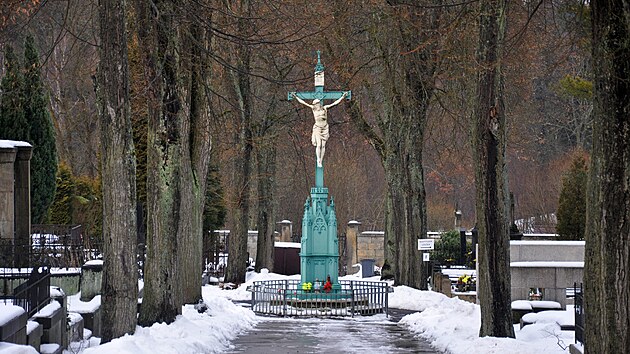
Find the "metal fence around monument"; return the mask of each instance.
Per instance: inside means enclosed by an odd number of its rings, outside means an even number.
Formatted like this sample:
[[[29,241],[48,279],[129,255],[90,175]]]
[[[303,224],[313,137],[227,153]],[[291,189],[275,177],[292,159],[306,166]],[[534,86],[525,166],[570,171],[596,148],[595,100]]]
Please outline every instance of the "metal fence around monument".
[[[371,315],[383,313],[388,315],[388,293],[393,292],[392,288],[385,282],[352,281],[344,280],[339,280],[340,290],[328,292],[302,291],[300,280],[271,280],[269,281],[255,281],[248,289],[252,294],[252,309],[256,314],[264,315],[290,317],[353,317],[357,315]]]

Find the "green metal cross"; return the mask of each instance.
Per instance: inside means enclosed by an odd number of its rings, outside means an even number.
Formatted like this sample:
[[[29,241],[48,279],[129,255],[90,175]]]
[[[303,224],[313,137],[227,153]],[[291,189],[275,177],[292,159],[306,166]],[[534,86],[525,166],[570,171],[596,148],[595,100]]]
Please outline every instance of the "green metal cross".
[[[301,283],[306,284],[317,281],[324,282],[330,278],[333,293],[338,293],[342,290],[338,280],[339,266],[338,268],[339,254],[337,231],[337,222],[335,208],[332,198],[328,201],[328,188],[324,187],[324,169],[323,164],[317,164],[315,170],[315,187],[311,189],[311,196],[304,205],[304,214],[302,222],[302,232],[300,256],[301,260]],[[301,101],[318,99],[324,107],[324,100],[341,100],[345,93],[347,100],[351,98],[350,91],[324,91],[324,67],[321,62],[320,56],[321,52],[317,50],[317,64],[315,68],[315,90],[311,92],[288,92],[288,101],[297,96]],[[327,125],[326,120],[316,114],[316,107],[318,114],[322,112],[326,114],[325,108],[320,107],[314,103],[311,107],[316,120],[323,120]],[[301,294],[307,296],[311,294]],[[322,296],[318,294],[314,296]]]
[[[317,49],[317,63],[315,67],[315,90],[310,92],[288,92],[288,99],[289,101],[293,99],[292,94],[294,94],[302,99],[308,99],[310,100],[319,99],[323,105],[324,100],[335,100],[340,98],[346,92],[347,92],[346,100],[351,100],[351,91],[329,91],[324,91],[324,67],[320,60],[320,56],[321,52]]]
[[[289,101],[293,99],[294,95],[303,100],[312,100],[319,99],[322,105],[325,105],[324,100],[336,100],[341,98],[346,92],[346,99],[351,100],[351,91],[324,91],[324,68],[320,57],[321,53],[318,49],[317,54],[317,63],[315,67],[314,78],[315,90],[310,92],[288,92],[288,99]],[[323,166],[317,166],[315,175],[316,187],[322,188],[324,187],[323,178],[324,175]]]

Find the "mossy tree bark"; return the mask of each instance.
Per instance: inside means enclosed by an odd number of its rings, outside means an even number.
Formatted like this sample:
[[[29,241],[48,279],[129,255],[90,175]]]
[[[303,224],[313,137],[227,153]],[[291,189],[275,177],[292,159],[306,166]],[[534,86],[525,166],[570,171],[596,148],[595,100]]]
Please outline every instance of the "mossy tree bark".
[[[147,103],[149,111],[147,141],[147,231],[143,299],[139,319],[139,325],[148,326],[156,322],[173,322],[176,316],[181,313],[182,295],[178,282],[177,245],[177,219],[179,212],[179,185],[176,176],[178,165],[181,161],[179,156],[180,132],[177,125],[180,107],[178,102],[175,81],[176,70],[174,42],[174,14],[173,4],[168,1],[161,1],[156,4],[158,16],[154,17],[148,5],[144,1],[138,0],[135,5],[139,24],[138,28],[140,44],[145,54],[143,59],[148,85]]]
[[[480,5],[479,30],[479,44],[477,54],[478,70],[476,96],[473,114],[473,140],[476,184],[476,201],[477,227],[479,231],[479,253],[478,296],[481,308],[481,321],[480,336],[514,337],[511,310],[511,297],[509,241],[509,200],[505,154],[506,148],[506,134],[505,111],[503,97],[503,78],[501,70],[502,49],[506,23],[505,14],[507,2],[503,0],[481,0]]]
[[[585,353],[630,353],[630,279],[627,274],[630,267],[630,187],[628,183],[630,176],[630,89],[630,12],[627,1],[595,1],[590,3],[592,11],[592,48],[594,67],[594,122],[593,149],[589,177],[589,187],[587,192],[585,274],[584,280],[585,296]]]
[[[101,45],[99,49],[100,62],[98,72],[97,93],[99,100],[101,124],[101,169],[103,189],[103,238],[104,242],[103,299],[103,328],[102,341],[107,342],[128,333],[133,333],[136,325],[138,286],[137,288],[136,237],[136,211],[135,159],[130,117],[129,82],[127,51],[125,0],[99,0],[99,19],[101,38]]]
[[[202,229],[202,217],[211,146],[209,123],[208,76],[206,58],[209,48],[209,39],[205,31],[196,25],[188,2],[165,0],[155,3],[158,16],[149,15],[150,7],[143,1],[136,1],[136,13],[142,26],[138,26],[139,37],[145,56],[144,61],[146,81],[150,83],[148,99],[149,111],[147,145],[147,250],[144,295],[139,321],[142,326],[158,322],[171,323],[180,312],[183,303],[194,303],[201,299]]]

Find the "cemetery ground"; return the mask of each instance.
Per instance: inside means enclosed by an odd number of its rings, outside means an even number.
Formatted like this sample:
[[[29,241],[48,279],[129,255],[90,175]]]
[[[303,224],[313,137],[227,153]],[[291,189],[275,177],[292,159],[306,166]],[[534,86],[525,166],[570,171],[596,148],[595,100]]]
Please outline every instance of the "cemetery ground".
[[[268,353],[305,352],[353,352],[353,348],[363,348],[363,353],[376,352],[390,353],[405,352],[405,344],[400,341],[397,347],[394,339],[389,347],[381,346],[384,336],[396,334],[386,334],[382,327],[392,326],[391,319],[381,315],[336,320],[276,318],[258,316],[241,304],[251,299],[251,295],[245,288],[255,280],[299,279],[299,275],[289,276],[268,273],[264,271],[260,273],[250,272],[246,283],[233,290],[224,290],[214,285],[203,286],[203,297],[208,309],[200,313],[193,305],[184,306],[182,315],[173,323],[168,325],[163,323],[144,328],[138,327],[135,334],[116,339],[109,343],[100,346],[98,337],[73,343],[63,352],[67,354],[76,353],[149,353],[154,354],[244,352],[239,343],[246,342],[245,336],[256,336],[256,330],[272,327],[278,323],[294,323],[296,330],[289,335],[297,336],[297,329],[304,328],[304,342],[308,343],[308,337],[319,336],[325,344],[315,344],[316,348],[305,348],[288,351],[280,346],[282,342],[277,342],[277,349]],[[459,353],[568,353],[568,345],[574,342],[574,332],[561,330],[559,316],[553,316],[522,328],[515,324],[516,339],[479,337],[480,315],[479,306],[456,298],[450,298],[437,292],[416,290],[405,286],[398,286],[389,295],[389,308],[409,310],[410,314],[401,318],[396,325],[406,340],[418,340],[417,348],[425,348],[427,342],[434,352]],[[33,348],[2,343],[0,347],[0,353],[37,353]],[[72,306],[81,306],[78,295],[69,296],[68,303]],[[380,329],[358,335],[348,335],[348,331],[369,331],[380,326]],[[330,321],[336,321],[338,330],[330,331]],[[373,352],[368,341],[381,347]],[[340,279],[354,280],[359,275],[351,275]],[[331,343],[338,343],[335,350],[329,351]],[[569,305],[566,314],[571,315],[572,311]],[[378,277],[362,279],[378,281]],[[255,352],[256,348],[249,347],[250,352]],[[248,345],[255,346],[255,342],[250,341]],[[5,311],[0,311],[0,320]]]

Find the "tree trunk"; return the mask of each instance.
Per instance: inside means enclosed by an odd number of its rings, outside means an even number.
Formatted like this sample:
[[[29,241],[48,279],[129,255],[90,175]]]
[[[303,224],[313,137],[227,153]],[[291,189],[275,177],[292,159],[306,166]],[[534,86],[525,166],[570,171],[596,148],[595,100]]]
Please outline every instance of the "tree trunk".
[[[505,159],[506,135],[505,113],[503,99],[503,79],[501,71],[501,56],[506,23],[505,18],[506,0],[482,0],[480,4],[480,27],[477,60],[480,65],[477,81],[477,93],[473,116],[473,139],[477,196],[476,201],[477,225],[479,232],[479,254],[478,294],[481,308],[481,321],[480,336],[514,337],[511,310],[511,288],[510,275],[508,195],[506,163]]]
[[[251,111],[252,103],[250,80],[251,60],[251,47],[244,43],[238,43],[236,51],[236,69],[230,72],[238,105],[237,131],[236,142],[238,149],[237,155],[234,159],[235,210],[233,214],[234,226],[229,239],[229,260],[226,268],[225,281],[239,284],[245,282],[246,264],[248,260],[247,245],[250,205],[250,187],[252,147]],[[251,18],[250,4],[248,0],[241,0],[236,13],[238,14],[237,31],[243,37],[252,30],[248,25],[247,20]]]
[[[183,153],[187,154],[186,179],[182,184],[186,193],[181,193],[187,197],[183,200],[182,205],[190,205],[191,211],[187,220],[191,223],[189,232],[182,230],[179,237],[183,242],[179,242],[180,250],[178,254],[180,261],[184,303],[197,303],[201,298],[201,283],[203,239],[203,214],[207,185],[206,181],[210,164],[210,152],[212,144],[210,133],[210,80],[211,76],[207,54],[210,50],[210,42],[209,33],[204,29],[193,23],[189,27],[190,45],[191,76],[190,91],[190,124],[185,134],[191,137]]]
[[[101,126],[101,163],[103,199],[103,230],[104,248],[102,341],[107,342],[128,333],[133,333],[136,325],[138,286],[137,288],[136,237],[136,215],[135,211],[136,197],[134,148],[131,128],[129,94],[125,8],[125,0],[99,0],[99,18],[101,38],[101,44],[99,52],[100,62],[98,73],[98,94],[100,106]]]
[[[274,139],[267,137],[264,142],[257,144],[256,154],[258,182],[258,216],[257,220],[258,230],[257,251],[255,271],[260,271],[263,267],[273,271],[274,261],[274,245],[275,217],[273,201],[273,195],[276,167],[276,151]]]
[[[426,237],[426,206],[422,158],[427,111],[433,91],[435,66],[432,61],[432,46],[414,50],[418,42],[425,40],[418,33],[417,23],[422,23],[432,28],[437,25],[441,12],[424,13],[410,6],[397,4],[394,12],[400,19],[397,23],[397,36],[401,47],[411,50],[389,60],[390,53],[383,51],[386,85],[387,106],[380,125],[382,133],[383,151],[381,155],[387,181],[386,224],[384,245],[385,253],[384,277],[393,277],[396,285],[405,285],[420,289],[426,289],[426,264],[422,262],[417,247],[417,239]]]
[[[413,152],[413,143],[409,142],[403,148],[387,154],[385,165],[387,184],[388,189],[386,203],[385,258],[387,266],[384,272],[384,276],[392,275],[396,285],[405,285],[420,289],[426,289],[427,284],[424,280],[425,265],[420,258],[420,253],[417,248],[417,239],[422,235],[426,235],[426,210],[424,196],[424,186],[421,156]],[[385,135],[386,139],[392,139],[388,144],[390,149],[399,148],[398,144],[393,144],[394,136]],[[422,142],[421,136],[415,138]],[[409,132],[412,130],[403,129]]]
[[[207,56],[210,41],[207,32],[196,23],[186,11],[186,5],[180,1],[165,0],[156,3],[158,16],[154,19],[149,16],[148,8],[143,1],[136,2],[136,11],[141,25],[138,29],[145,57],[146,81],[152,83],[148,88],[149,117],[147,157],[148,173],[147,206],[147,252],[144,297],[139,321],[143,326],[157,322],[172,322],[181,311],[183,303],[197,303],[201,298],[202,245],[203,229],[202,218],[211,145],[209,119],[209,94]]]
[[[593,145],[587,201],[585,271],[585,353],[630,353],[630,281],[627,273],[630,268],[630,187],[628,183],[630,176],[630,86],[630,41],[630,10],[626,2],[601,1],[591,2],[592,14],[592,34],[594,71],[594,124]]]
[[[138,322],[145,327],[157,322],[172,323],[181,311],[182,291],[178,281],[180,275],[178,271],[178,238],[181,195],[178,174],[182,161],[181,132],[178,123],[181,119],[180,112],[180,103],[178,97],[175,44],[174,11],[172,4],[166,0],[156,4],[159,16],[153,21],[148,8],[142,0],[136,1],[139,22],[145,24],[139,26],[139,37],[146,56],[145,67],[149,91],[148,97],[149,111],[147,145],[147,252],[145,264],[145,281],[143,301]]]
[[[245,282],[246,266],[248,259],[247,245],[250,204],[250,186],[249,181],[251,173],[251,165],[250,161],[252,153],[251,138],[251,130],[246,127],[241,127],[238,138],[240,147],[237,155],[234,159],[234,174],[233,178],[235,182],[235,208],[233,212],[234,227],[229,236],[228,251],[229,257],[225,273],[225,282],[230,282],[238,284]],[[241,109],[245,108],[241,105]]]

